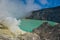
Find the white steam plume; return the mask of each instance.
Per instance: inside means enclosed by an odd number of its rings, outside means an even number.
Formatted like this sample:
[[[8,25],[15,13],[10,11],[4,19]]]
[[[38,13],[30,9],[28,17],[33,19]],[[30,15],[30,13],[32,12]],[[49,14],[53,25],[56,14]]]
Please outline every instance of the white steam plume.
[[[39,5],[35,4],[34,5],[34,0],[26,0],[27,4],[25,5],[22,1],[16,0],[0,0],[0,16],[3,17],[9,16],[19,18],[23,18],[27,16],[28,15],[30,15],[30,13],[27,13],[33,10],[37,10],[41,8]]]

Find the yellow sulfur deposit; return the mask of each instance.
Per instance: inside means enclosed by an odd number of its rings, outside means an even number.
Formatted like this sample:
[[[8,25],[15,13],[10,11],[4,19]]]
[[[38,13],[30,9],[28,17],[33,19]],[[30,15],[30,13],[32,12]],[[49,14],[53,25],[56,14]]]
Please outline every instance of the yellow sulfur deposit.
[[[12,37],[15,35],[12,33],[7,29],[0,29],[0,35],[3,34],[8,35]]]
[[[0,40],[17,40],[17,36],[22,34],[26,33],[26,32],[20,29],[18,25],[22,22],[21,21],[16,19],[17,18],[7,17],[5,18],[1,18],[0,21]]]
[[[13,40],[15,36],[15,34],[14,34],[6,27],[2,25],[0,25],[0,40]]]

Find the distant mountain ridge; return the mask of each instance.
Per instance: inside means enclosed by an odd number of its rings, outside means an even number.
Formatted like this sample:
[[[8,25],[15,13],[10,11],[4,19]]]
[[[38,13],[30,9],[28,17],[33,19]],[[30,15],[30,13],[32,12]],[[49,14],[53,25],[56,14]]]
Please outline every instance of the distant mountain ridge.
[[[60,11],[60,6],[56,6],[58,7],[46,8],[39,10],[35,10],[38,11],[50,10],[52,9],[52,10],[56,9],[54,10],[59,9]],[[33,10],[33,12],[34,12],[34,11]]]
[[[60,24],[60,6],[56,6],[58,7],[48,8],[42,9],[40,10],[32,11],[32,15],[31,15],[28,17],[26,18],[33,19],[42,20],[46,20],[50,21],[59,22]]]

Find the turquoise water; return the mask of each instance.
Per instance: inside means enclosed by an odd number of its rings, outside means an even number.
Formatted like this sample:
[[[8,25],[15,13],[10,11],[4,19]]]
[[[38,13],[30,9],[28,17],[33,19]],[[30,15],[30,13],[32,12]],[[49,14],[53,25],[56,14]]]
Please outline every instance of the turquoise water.
[[[21,25],[18,26],[23,30],[28,32],[32,32],[33,29],[38,27],[44,22],[46,21],[40,20],[36,20],[26,19],[22,19],[21,22],[22,20]],[[55,24],[55,22],[47,21],[50,25],[54,26]]]

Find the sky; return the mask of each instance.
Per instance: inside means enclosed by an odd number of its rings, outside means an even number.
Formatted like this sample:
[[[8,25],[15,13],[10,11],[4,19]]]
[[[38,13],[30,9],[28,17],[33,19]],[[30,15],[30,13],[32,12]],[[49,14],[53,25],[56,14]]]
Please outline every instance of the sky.
[[[60,0],[0,0],[0,12],[1,16],[0,14],[1,18],[3,15],[3,17],[8,16],[19,18],[23,18],[27,16],[31,15],[31,11],[36,10],[47,8],[56,7],[56,6],[60,6]]]
[[[36,4],[42,7],[41,9],[44,8],[48,8],[58,6],[60,6],[60,0],[34,0],[33,4]],[[27,4],[27,0],[21,0],[25,3],[23,4]],[[30,0],[28,0],[28,1],[29,1]]]

